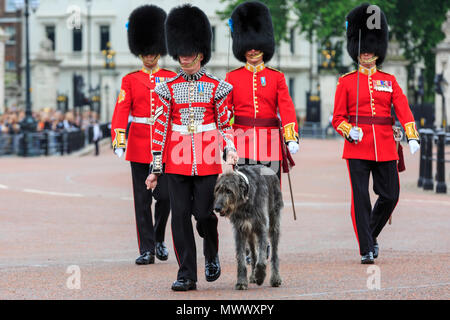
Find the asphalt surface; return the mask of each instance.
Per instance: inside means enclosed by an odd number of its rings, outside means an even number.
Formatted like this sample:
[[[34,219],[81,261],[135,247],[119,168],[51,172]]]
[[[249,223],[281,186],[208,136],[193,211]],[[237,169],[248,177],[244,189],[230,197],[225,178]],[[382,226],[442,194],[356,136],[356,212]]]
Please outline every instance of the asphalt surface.
[[[198,282],[196,291],[174,292],[169,288],[176,277],[177,263],[174,254],[169,220],[166,232],[166,243],[169,248],[169,260],[162,262],[157,260],[154,265],[138,266],[133,262],[138,255],[132,195],[130,165],[123,159],[118,159],[107,145],[102,147],[100,156],[79,155],[32,158],[0,157],[0,299],[220,299],[226,300],[267,299],[450,299],[450,196],[417,189],[419,155],[410,156],[408,148],[404,148],[407,171],[400,174],[401,186],[400,200],[393,215],[392,225],[387,225],[379,237],[380,255],[373,270],[361,264],[350,215],[350,191],[346,163],[341,158],[343,140],[303,140],[299,153],[293,157],[297,164],[291,175],[293,185],[297,218],[294,222],[288,187],[287,176],[283,174],[283,194],[285,202],[281,226],[282,232],[279,249],[282,284],[278,289],[270,287],[268,277],[262,286],[251,284],[248,291],[235,291],[236,267],[231,225],[225,218],[219,217],[220,256],[223,274],[216,282],[210,283],[205,281],[201,239],[196,234],[198,258]],[[447,165],[447,183],[450,170]]]

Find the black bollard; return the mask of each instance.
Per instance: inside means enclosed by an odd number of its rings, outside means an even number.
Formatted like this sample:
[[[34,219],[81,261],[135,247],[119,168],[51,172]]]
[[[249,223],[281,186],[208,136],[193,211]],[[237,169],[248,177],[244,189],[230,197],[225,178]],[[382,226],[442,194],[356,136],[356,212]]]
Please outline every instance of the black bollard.
[[[419,132],[421,149],[420,147],[420,158],[419,173],[419,177],[417,185],[418,187],[422,187],[423,186],[424,172],[426,157],[426,133],[425,135],[426,130],[424,129],[420,129]]]
[[[432,176],[432,167],[433,145],[433,138],[434,134],[433,130],[429,129],[425,132],[426,138],[426,147],[425,166],[424,170],[423,189],[426,190],[433,190],[434,188],[434,184]]]
[[[446,193],[447,189],[445,179],[445,151],[446,133],[442,131],[437,134],[438,138],[437,143],[437,156],[436,179],[436,193]]]

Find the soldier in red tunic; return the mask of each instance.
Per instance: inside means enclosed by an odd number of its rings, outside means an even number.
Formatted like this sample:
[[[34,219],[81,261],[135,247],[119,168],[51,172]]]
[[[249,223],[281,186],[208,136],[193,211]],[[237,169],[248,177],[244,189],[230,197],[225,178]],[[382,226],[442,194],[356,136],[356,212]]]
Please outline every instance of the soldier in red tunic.
[[[344,145],[343,158],[347,160],[352,192],[351,214],[363,264],[372,264],[378,255],[379,250],[377,238],[394,210],[399,198],[399,180],[397,164],[399,156],[393,130],[394,120],[391,115],[392,104],[398,119],[403,126],[409,143],[411,153],[414,154],[419,148],[419,138],[414,119],[405,96],[393,75],[381,71],[376,67],[382,64],[386,54],[388,41],[388,27],[384,13],[376,6],[375,14],[380,14],[380,28],[369,29],[367,21],[372,14],[372,10],[367,10],[370,4],[363,4],[350,12],[347,16],[347,50],[356,63],[359,59],[360,66],[358,71],[354,71],[340,77],[337,85],[332,125],[346,140]],[[373,187],[378,199],[372,209],[368,190],[370,172],[373,177]],[[360,54],[358,57],[358,48],[359,30],[361,30]],[[359,89],[357,85],[359,77]]]
[[[174,72],[159,68],[158,61],[161,55],[165,55],[167,51],[165,41],[164,22],[167,14],[158,7],[151,5],[145,5],[134,10],[129,17],[128,32],[128,41],[131,52],[142,60],[144,66],[139,70],[130,73],[123,78],[120,92],[112,119],[111,130],[114,151],[120,158],[126,148],[126,160],[130,161],[132,176],[137,235],[140,255],[136,260],[136,264],[154,264],[154,256],[161,260],[168,260],[168,251],[164,243],[165,230],[170,210],[167,179],[164,175],[160,176],[158,187],[153,192],[146,189],[145,182],[152,161],[151,140],[155,133],[155,120],[162,111],[162,104],[154,90],[156,85],[176,75]],[[152,195],[155,199],[155,224],[153,225],[151,209]],[[125,136],[129,115],[132,119],[127,142]]]
[[[169,54],[180,63],[182,69],[177,76],[157,86],[156,91],[164,106],[163,111],[157,119],[157,125],[153,139],[153,164],[152,171],[147,180],[148,189],[155,187],[157,176],[162,172],[161,159],[166,158],[164,173],[168,178],[172,208],[172,232],[175,252],[179,266],[177,279],[172,285],[172,290],[183,291],[196,289],[197,273],[196,248],[191,218],[192,214],[197,221],[196,228],[203,241],[203,253],[205,257],[205,278],[210,282],[219,278],[221,272],[218,253],[218,235],[217,228],[218,220],[213,211],[214,187],[218,176],[222,171],[222,162],[219,145],[223,144],[229,162],[237,162],[237,154],[233,144],[232,137],[225,100],[232,89],[231,85],[206,72],[204,66],[211,58],[211,47],[212,33],[208,17],[199,9],[188,4],[172,9],[167,18],[167,42]]]
[[[277,70],[264,66],[272,58],[275,46],[271,16],[269,10],[263,3],[254,1],[244,3],[235,8],[231,16],[230,23],[231,33],[233,40],[233,55],[246,65],[228,73],[226,79],[234,88],[228,99],[228,105],[233,108],[234,122],[233,126],[235,138],[234,142],[238,152],[240,164],[264,164],[270,167],[281,177],[280,163],[282,159],[285,169],[287,158],[291,156],[286,151],[285,142],[287,145],[290,153],[295,154],[299,148],[299,131],[295,108],[289,93],[284,74]]]

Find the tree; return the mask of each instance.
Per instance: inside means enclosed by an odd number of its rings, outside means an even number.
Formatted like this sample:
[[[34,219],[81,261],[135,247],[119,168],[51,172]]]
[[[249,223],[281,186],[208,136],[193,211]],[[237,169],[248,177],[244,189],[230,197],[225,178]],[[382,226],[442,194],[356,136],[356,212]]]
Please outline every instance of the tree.
[[[410,67],[423,60],[425,65],[425,93],[428,100],[434,100],[433,85],[435,56],[432,50],[445,37],[440,28],[445,19],[445,14],[450,8],[450,0],[425,1],[421,0],[374,0],[370,3],[377,5],[385,12],[390,29],[390,37],[395,36],[404,51],[405,58],[409,59]],[[345,37],[345,17],[350,10],[362,2],[355,0],[337,0],[333,1],[321,0],[298,0],[293,2],[293,8],[298,17],[298,26],[311,42],[314,34],[320,43],[324,43],[334,37]]]

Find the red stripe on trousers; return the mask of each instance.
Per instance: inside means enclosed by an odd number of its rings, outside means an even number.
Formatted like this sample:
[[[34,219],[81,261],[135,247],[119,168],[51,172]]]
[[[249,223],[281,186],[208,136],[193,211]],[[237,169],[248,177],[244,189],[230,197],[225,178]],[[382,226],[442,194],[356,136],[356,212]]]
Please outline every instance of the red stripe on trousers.
[[[349,174],[350,184],[352,196],[351,194],[351,214],[354,231],[358,242],[358,246],[360,246],[356,223],[355,215],[354,202],[353,189],[351,177],[349,165],[349,161],[347,159],[347,166]]]

